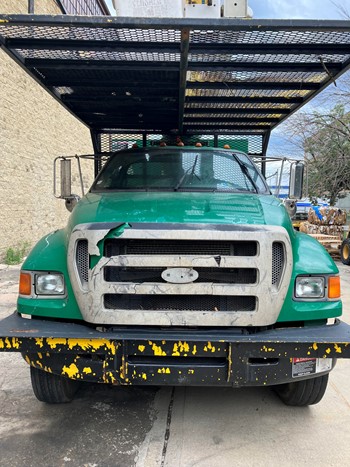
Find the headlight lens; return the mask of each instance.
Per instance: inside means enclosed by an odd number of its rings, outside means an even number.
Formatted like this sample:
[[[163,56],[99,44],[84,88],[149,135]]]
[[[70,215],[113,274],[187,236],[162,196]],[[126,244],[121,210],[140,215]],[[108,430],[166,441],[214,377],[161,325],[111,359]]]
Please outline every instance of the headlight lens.
[[[35,277],[35,289],[37,295],[64,295],[65,292],[64,279],[62,274],[52,274],[45,273],[41,274],[37,274]]]
[[[297,277],[295,287],[295,294],[296,298],[323,298],[325,295],[325,277],[314,277]]]

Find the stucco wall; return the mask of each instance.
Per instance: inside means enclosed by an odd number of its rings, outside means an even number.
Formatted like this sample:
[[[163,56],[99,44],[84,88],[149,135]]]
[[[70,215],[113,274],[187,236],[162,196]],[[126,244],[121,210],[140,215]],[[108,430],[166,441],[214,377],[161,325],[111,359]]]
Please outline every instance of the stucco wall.
[[[53,195],[53,173],[52,166],[54,158],[60,155],[73,155],[93,152],[89,130],[70,114],[38,84],[17,65],[4,51],[0,50],[0,256],[1,260],[9,247],[15,247],[25,242],[33,244],[46,233],[64,226],[69,215],[62,200],[56,200]],[[27,0],[0,0],[0,13],[26,13],[28,6]],[[35,0],[35,13],[52,14],[60,12],[54,0]],[[92,162],[84,171],[87,185],[92,181]]]

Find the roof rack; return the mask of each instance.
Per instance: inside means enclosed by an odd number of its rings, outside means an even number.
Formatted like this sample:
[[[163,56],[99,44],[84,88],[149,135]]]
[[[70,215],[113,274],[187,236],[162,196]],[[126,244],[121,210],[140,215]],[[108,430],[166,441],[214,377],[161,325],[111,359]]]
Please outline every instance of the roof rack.
[[[196,137],[213,137],[214,144],[219,138],[248,139],[250,154],[264,156],[271,131],[346,71],[350,65],[350,21],[318,21],[203,19],[173,19],[21,15],[0,15],[0,42],[3,48],[37,81],[52,95],[91,130],[96,151],[110,150],[104,142],[113,140],[113,135],[138,134],[145,144],[147,134],[186,135]]]

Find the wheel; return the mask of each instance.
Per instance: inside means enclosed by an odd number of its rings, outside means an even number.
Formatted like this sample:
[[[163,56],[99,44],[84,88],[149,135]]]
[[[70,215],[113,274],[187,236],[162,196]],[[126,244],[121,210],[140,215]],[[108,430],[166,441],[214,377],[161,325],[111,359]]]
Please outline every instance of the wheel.
[[[325,393],[328,381],[328,374],[322,376],[306,380],[299,381],[276,386],[274,389],[280,398],[286,405],[293,406],[305,406],[317,404],[321,400]]]
[[[347,238],[342,242],[340,254],[342,263],[346,265],[350,265],[350,239],[348,238]]]
[[[73,400],[75,394],[79,387],[80,383],[76,381],[72,380],[32,367],[30,367],[31,381],[34,394],[39,401],[51,404],[67,403]]]

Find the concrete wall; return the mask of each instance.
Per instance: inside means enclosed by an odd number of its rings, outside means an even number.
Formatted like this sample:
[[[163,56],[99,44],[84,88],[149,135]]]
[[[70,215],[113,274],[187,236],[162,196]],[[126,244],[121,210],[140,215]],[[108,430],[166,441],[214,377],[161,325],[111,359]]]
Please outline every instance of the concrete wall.
[[[46,233],[64,226],[69,214],[64,205],[64,201],[55,199],[53,195],[53,172],[52,167],[54,158],[60,155],[70,155],[92,153],[90,131],[70,114],[38,84],[28,75],[4,52],[0,49],[0,262],[9,247],[16,247],[27,241],[32,245]],[[0,13],[26,13],[28,6],[27,0],[0,0]],[[43,14],[56,14],[61,12],[54,0],[35,0],[35,12]],[[86,185],[92,182],[93,174],[92,163],[88,163],[88,168],[84,167]]]

